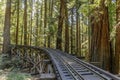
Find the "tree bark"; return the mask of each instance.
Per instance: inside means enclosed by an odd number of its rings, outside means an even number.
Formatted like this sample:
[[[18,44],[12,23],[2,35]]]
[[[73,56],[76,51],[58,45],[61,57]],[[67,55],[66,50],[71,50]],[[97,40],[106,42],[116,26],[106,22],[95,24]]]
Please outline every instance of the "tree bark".
[[[24,3],[24,18],[23,16],[24,20],[24,45],[27,45],[27,0],[25,0]]]
[[[77,42],[79,42],[78,47],[78,54],[79,52],[78,56],[81,57],[82,56],[81,53],[81,28],[80,21],[81,23],[80,18],[79,16],[78,21],[78,29],[79,27],[78,33],[78,37],[79,41]]]
[[[101,37],[101,55],[102,59],[101,57],[102,63],[103,70],[104,69],[108,71],[112,71],[110,70],[111,66],[110,61],[110,55],[111,57],[110,52],[110,43],[109,38],[110,40],[109,33],[109,22],[108,11],[108,7],[105,6],[105,4],[100,6],[103,6],[103,10],[104,12],[102,20],[103,18],[102,23]]]
[[[63,25],[64,13],[64,4],[63,6],[64,0],[60,0],[60,12],[58,24],[57,39],[56,44],[56,49],[58,49],[62,50],[62,31]]]
[[[79,46],[79,41],[78,34],[79,28],[78,21],[79,15],[77,9],[77,0],[76,2],[76,54],[79,58],[78,46]]]
[[[65,52],[69,53],[69,27],[68,23],[69,25],[68,18],[68,12],[66,0],[64,2],[64,8],[65,12],[64,10],[65,14]]]
[[[32,34],[33,24],[33,16],[32,18],[33,12],[33,0],[31,0],[31,6],[30,19],[30,46],[32,46],[32,36],[33,38]]]
[[[46,33],[47,21],[47,0],[44,0],[44,11],[45,9],[44,14],[44,47],[46,47]]]
[[[38,35],[39,27],[39,22],[38,24],[39,20],[39,10],[38,5],[39,7],[38,2],[37,0],[36,11],[36,26],[35,33],[36,31],[35,36],[35,46],[39,46],[38,37],[39,33]]]
[[[18,40],[19,30],[18,32],[19,26],[19,0],[17,2],[17,21],[16,34],[16,45],[18,45]]]
[[[95,9],[95,12],[97,12],[99,12],[97,14],[95,13],[93,14],[98,16],[97,17],[100,19],[98,20],[96,20],[96,17],[91,17],[93,22],[92,21],[91,28],[91,33],[92,31],[91,36],[92,34],[91,39],[91,53],[90,51],[91,55],[91,60],[89,61],[96,62],[101,62],[101,64],[102,68],[108,71],[112,71],[110,70],[111,68],[110,60],[111,62],[110,55],[111,57],[110,52],[110,48],[109,33],[109,19],[108,15],[109,16],[108,12],[108,8],[109,7],[105,6],[105,0],[101,0],[100,5],[100,7]],[[103,12],[101,15],[101,12],[100,14],[99,11]]]
[[[120,0],[116,0],[117,9],[116,10],[116,11],[117,24],[118,24],[116,27],[116,36],[115,49],[115,55],[114,60],[115,58],[114,64],[115,62],[114,67],[114,74],[118,74],[120,70]]]
[[[71,26],[71,34],[70,32],[71,36],[71,54],[73,54],[73,10],[72,8],[71,15],[71,23],[72,21]]]
[[[4,29],[3,42],[3,53],[5,53],[11,55],[10,50],[10,34],[11,20],[11,0],[7,0],[6,7],[5,16]]]
[[[50,20],[49,22],[49,28],[48,41],[48,47],[50,48],[52,44],[51,45],[52,41],[51,39],[53,38],[51,38],[52,36],[51,32],[52,34],[51,30],[52,26],[52,22]],[[53,0],[50,0],[49,3],[49,18],[52,19],[53,15]],[[53,36],[54,36],[54,35],[53,34]]]

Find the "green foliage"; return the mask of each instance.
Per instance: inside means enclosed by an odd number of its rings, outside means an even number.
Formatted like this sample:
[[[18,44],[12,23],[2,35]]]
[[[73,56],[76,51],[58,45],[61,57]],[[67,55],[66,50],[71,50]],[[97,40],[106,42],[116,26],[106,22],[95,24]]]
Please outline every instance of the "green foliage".
[[[116,24],[116,2],[110,2],[108,6],[109,10],[109,19],[110,27],[110,31],[112,31],[112,27]]]
[[[19,57],[16,57],[16,56],[11,59],[7,54],[3,54],[1,55],[0,56],[0,69],[12,68],[16,68],[20,66],[21,65],[21,61]]]
[[[10,68],[12,66],[11,63],[10,59],[7,54],[4,54],[0,55],[0,69]]]
[[[2,76],[3,77],[6,79],[4,80],[31,80],[31,75],[26,73],[23,73],[19,72],[18,67],[17,69],[17,65],[20,63],[20,59],[17,57],[13,57],[15,58],[10,59],[7,54],[4,54],[0,55],[0,69],[4,69],[2,70],[0,70],[0,80]],[[11,71],[12,68],[12,72],[8,72]],[[14,66],[14,70],[13,68]],[[2,78],[2,79],[3,79],[4,78]]]
[[[19,72],[15,73],[17,72],[11,72],[9,75],[8,73],[7,80],[28,80],[28,78],[32,77],[28,74],[22,73],[17,73]]]
[[[90,15],[94,8],[95,9],[98,5],[98,3],[94,4],[96,3],[92,4],[90,4],[89,2],[87,3],[82,4],[79,10],[79,12],[80,12],[85,16],[86,16]],[[99,1],[100,0],[98,0],[98,1]]]

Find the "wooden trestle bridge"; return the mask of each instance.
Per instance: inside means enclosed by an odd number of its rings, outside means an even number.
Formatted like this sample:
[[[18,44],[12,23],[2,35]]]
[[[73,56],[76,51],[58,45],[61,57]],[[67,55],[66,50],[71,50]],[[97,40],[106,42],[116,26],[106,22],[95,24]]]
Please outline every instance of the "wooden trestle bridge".
[[[28,69],[28,71],[32,74],[39,74],[40,76],[40,80],[120,80],[120,78],[114,75],[99,68],[92,65],[77,58],[76,57],[66,53],[59,50],[47,48],[42,48],[31,46],[11,45],[11,51],[12,57],[15,57],[20,58],[22,64],[20,64],[23,69],[24,66],[24,69]]]

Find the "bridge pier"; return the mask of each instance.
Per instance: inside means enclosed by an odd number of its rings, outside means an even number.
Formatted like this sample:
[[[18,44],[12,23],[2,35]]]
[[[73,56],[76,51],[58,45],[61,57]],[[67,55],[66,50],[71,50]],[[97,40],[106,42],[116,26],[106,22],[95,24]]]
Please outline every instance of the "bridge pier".
[[[38,80],[40,79],[41,80],[55,80],[55,76],[53,68],[52,63],[47,54],[41,49],[37,47],[21,46],[13,46],[11,49],[12,54],[12,58],[19,57],[21,62],[22,67],[21,68],[23,72],[26,72],[31,74],[32,75],[38,75]]]

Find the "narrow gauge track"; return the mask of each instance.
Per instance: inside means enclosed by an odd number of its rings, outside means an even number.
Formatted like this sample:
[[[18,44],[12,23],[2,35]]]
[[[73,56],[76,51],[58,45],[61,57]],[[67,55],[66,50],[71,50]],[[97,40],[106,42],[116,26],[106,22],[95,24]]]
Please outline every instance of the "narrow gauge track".
[[[95,73],[101,76],[106,80],[120,80],[120,77],[118,77],[104,70],[97,67],[86,62],[79,59],[74,56],[72,56],[59,50],[55,50],[58,51],[56,52],[64,56],[66,56],[71,59],[72,59],[78,63],[82,65]],[[89,80],[91,80],[90,78]],[[93,80],[93,79],[92,78],[92,80]]]
[[[98,71],[100,70],[94,69],[92,68],[94,67],[87,66],[90,64],[87,64],[81,61],[75,57],[72,56],[68,54],[63,53],[62,51],[50,49],[46,49],[44,50],[48,52],[50,56],[53,61],[54,65],[55,64],[58,71],[58,78],[59,76],[61,77],[57,79],[64,80],[120,80],[120,79],[115,76],[114,76],[110,74],[109,75],[103,74],[103,72]]]

